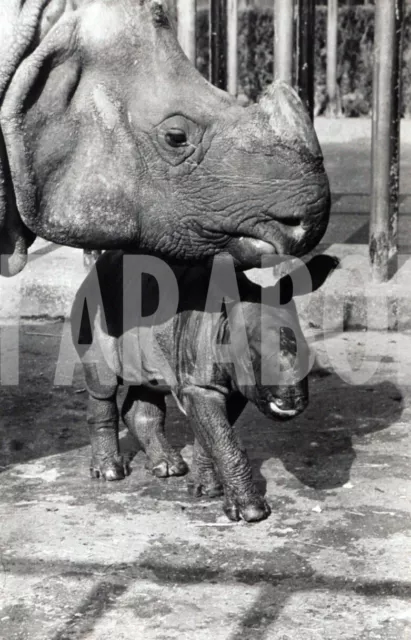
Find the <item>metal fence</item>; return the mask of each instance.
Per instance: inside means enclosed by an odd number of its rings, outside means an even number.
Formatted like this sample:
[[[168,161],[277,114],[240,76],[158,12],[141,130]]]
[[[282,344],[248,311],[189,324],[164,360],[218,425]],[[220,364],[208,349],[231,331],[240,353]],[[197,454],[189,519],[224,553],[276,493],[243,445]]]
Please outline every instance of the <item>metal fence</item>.
[[[375,5],[375,33],[373,87],[372,164],[372,176],[369,251],[371,269],[374,281],[380,282],[388,280],[396,264],[399,184],[399,109],[401,48],[405,0],[379,0]],[[196,11],[201,7],[208,6],[210,14],[210,81],[233,94],[237,94],[238,13],[241,7],[255,5],[273,7],[275,24],[274,49],[274,76],[290,83],[292,78],[296,78],[296,86],[312,117],[313,113],[314,61],[314,35],[316,6],[325,3],[311,0],[209,0],[206,6],[203,0],[176,0],[179,40],[188,57],[195,65],[196,59]],[[328,0],[327,51],[327,84],[328,98],[331,111],[335,100],[338,0]],[[295,12],[297,12],[297,37],[294,43],[294,26]],[[293,73],[293,59],[297,60],[297,73]],[[354,4],[372,4],[368,2],[361,3],[357,0]],[[293,55],[297,47],[297,56]]]

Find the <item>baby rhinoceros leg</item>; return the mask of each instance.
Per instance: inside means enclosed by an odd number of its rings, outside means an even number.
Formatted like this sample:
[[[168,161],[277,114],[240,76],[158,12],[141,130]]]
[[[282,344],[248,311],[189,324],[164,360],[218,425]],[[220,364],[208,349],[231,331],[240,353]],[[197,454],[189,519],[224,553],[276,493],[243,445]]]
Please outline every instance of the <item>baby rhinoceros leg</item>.
[[[171,476],[181,476],[188,472],[188,468],[180,453],[170,445],[166,438],[164,430],[166,407],[164,394],[143,386],[129,388],[122,412],[124,420],[129,430],[140,443],[148,458],[146,466],[155,476],[163,478]]]
[[[223,487],[219,478],[216,467],[212,459],[202,446],[195,436],[193,451],[193,459],[190,474],[188,480],[188,488],[189,492],[196,497],[206,496],[210,498],[224,495]],[[232,394],[228,399],[226,403],[227,419],[232,426],[241,414],[248,401],[240,394]]]
[[[270,508],[253,483],[251,467],[247,455],[236,436],[229,419],[227,409],[225,397],[220,393],[210,389],[192,387],[187,390],[184,405],[191,422],[195,434],[204,449],[213,461],[223,484],[224,496],[224,511],[230,520],[237,521],[241,518],[248,522],[260,521],[268,517],[270,513]]]
[[[90,466],[90,473],[92,478],[101,478],[108,481],[112,481],[124,479],[129,472],[128,464],[119,453],[118,426],[119,418],[116,400],[116,390],[107,389],[107,397],[97,397],[90,394],[88,405],[88,415],[87,419],[91,444],[92,456]]]
[[[190,473],[188,478],[187,485],[189,493],[195,497],[206,496],[210,498],[223,495],[223,487],[218,477],[218,474],[212,458],[204,449],[196,437],[195,437],[193,451],[193,459]]]

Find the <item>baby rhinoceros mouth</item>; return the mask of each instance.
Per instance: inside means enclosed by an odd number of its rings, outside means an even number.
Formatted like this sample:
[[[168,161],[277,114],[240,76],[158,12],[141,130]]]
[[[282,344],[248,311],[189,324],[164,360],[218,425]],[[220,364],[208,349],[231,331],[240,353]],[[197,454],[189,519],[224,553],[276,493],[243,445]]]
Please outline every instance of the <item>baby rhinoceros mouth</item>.
[[[303,396],[291,399],[287,399],[277,398],[269,403],[269,407],[273,417],[282,420],[288,420],[297,416],[303,412],[308,403],[308,399]]]

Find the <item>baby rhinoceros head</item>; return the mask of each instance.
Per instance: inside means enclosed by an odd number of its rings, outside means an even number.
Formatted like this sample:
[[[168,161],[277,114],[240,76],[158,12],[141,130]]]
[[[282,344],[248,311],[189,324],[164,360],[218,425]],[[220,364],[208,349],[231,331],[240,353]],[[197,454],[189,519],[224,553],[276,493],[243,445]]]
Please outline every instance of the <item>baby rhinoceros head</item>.
[[[309,395],[308,390],[309,349],[300,327],[294,303],[290,303],[283,308],[260,305],[242,305],[249,351],[244,350],[241,359],[241,380],[239,380],[238,367],[235,375],[237,387],[249,401],[254,403],[261,412],[275,420],[288,420],[295,417],[304,411],[308,404]],[[251,370],[252,369],[253,384],[249,384]]]
[[[288,420],[302,413],[308,405],[309,396],[307,371],[308,361],[308,349],[305,340],[301,341],[301,336],[296,336],[292,329],[283,326],[279,331],[279,348],[274,348],[271,353],[266,354],[263,341],[261,357],[260,378],[256,370],[255,402],[260,410],[273,419]]]

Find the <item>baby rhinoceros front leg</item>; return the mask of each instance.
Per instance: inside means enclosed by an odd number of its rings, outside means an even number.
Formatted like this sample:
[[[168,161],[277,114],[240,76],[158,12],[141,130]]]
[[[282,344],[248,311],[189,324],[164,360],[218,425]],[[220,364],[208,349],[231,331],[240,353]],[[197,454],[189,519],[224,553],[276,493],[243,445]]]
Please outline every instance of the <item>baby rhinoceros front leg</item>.
[[[226,399],[220,392],[196,387],[192,387],[185,392],[184,405],[191,422],[195,434],[204,450],[215,464],[223,485],[224,495],[224,511],[230,520],[237,521],[242,518],[247,522],[254,522],[262,520],[268,517],[271,511],[268,505],[255,486],[252,479],[252,470],[246,453],[238,440],[230,422],[227,412]]]
[[[224,492],[214,462],[209,453],[204,450],[197,437],[194,440],[192,465],[188,482],[188,489],[191,494],[196,497],[206,496],[211,498],[221,496]],[[226,402],[226,409],[228,421],[232,427],[241,414],[247,403],[247,399],[239,393],[234,393],[229,396]]]
[[[143,386],[129,387],[122,411],[123,418],[129,430],[139,442],[147,456],[146,468],[150,470],[155,476],[163,478],[171,476],[181,476],[188,472],[188,468],[180,453],[171,446],[167,440],[164,431],[166,407],[164,394]]]

